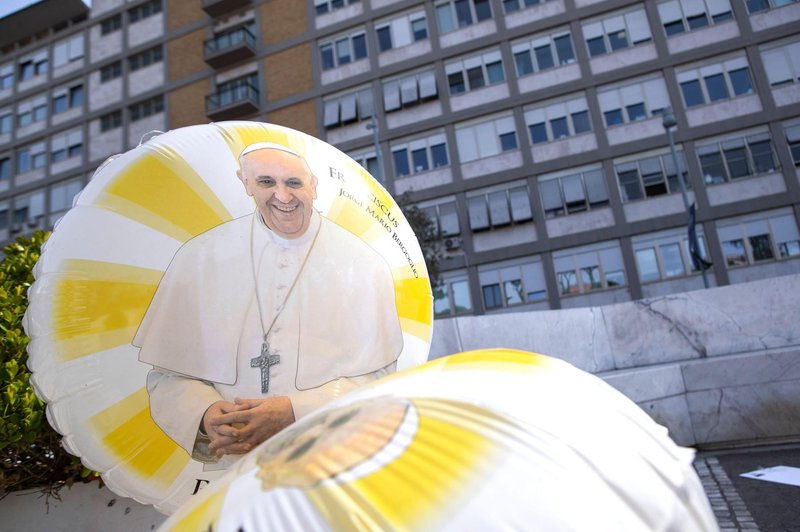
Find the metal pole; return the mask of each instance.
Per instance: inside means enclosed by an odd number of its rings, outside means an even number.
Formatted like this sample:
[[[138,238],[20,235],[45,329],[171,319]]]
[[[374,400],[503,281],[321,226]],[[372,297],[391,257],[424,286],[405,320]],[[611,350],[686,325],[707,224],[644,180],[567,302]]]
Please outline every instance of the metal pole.
[[[367,129],[372,130],[374,147],[376,151],[376,158],[380,175],[376,176],[379,182],[385,185],[385,169],[383,163],[383,159],[380,147],[377,122],[374,112],[371,116],[370,121],[366,126]]]
[[[666,107],[663,112],[663,120],[662,125],[666,131],[676,172],[685,208],[687,212],[687,226],[692,223],[689,199],[687,187],[680,166],[672,134],[671,128],[678,124],[672,112],[671,107]],[[707,277],[706,270],[701,262],[700,269],[705,289],[709,287],[709,282]],[[696,230],[692,232],[694,247],[699,253],[701,249],[697,235]]]

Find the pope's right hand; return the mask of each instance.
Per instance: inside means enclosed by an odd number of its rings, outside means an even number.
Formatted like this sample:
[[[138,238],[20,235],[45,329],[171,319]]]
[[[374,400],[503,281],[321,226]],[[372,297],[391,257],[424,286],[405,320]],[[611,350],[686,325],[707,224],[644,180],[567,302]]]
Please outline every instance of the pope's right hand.
[[[222,416],[229,412],[246,409],[249,407],[240,405],[228,401],[220,400],[208,407],[203,416],[202,423],[203,430],[208,436],[211,443],[216,443],[215,447],[226,446],[237,440],[222,433],[230,430],[230,426],[222,421]],[[225,454],[217,452],[218,455]]]

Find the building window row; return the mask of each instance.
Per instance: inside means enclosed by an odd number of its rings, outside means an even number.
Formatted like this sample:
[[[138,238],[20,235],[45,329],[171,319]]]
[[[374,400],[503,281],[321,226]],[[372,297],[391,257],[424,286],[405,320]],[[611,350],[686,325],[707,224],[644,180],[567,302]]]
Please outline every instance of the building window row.
[[[594,57],[610,53],[653,40],[650,29],[644,9],[640,8],[631,11],[622,13],[618,12],[598,20],[587,22],[582,25],[582,29],[590,57]]]
[[[162,0],[153,0],[142,4],[128,10],[128,21],[132,24],[150,17],[162,12]]]
[[[448,33],[492,18],[492,12],[489,0],[452,0],[444,2],[439,2],[435,4],[435,8],[438,26],[441,33]]]
[[[546,217],[554,217],[567,215],[607,206],[610,203],[604,175],[602,169],[596,168],[559,176],[540,176],[539,181],[539,189]]]
[[[356,3],[360,2],[360,0],[315,0],[315,8],[317,16],[326,14]]]
[[[336,68],[367,57],[367,52],[366,37],[364,31],[359,31],[354,33],[338,37],[331,41],[320,43],[321,69],[326,70]]]
[[[756,264],[762,262],[783,259],[800,256],[800,235],[794,218],[791,213],[785,213],[777,212],[770,216],[754,215],[731,221],[720,221],[717,225],[724,258],[728,268]]]
[[[505,78],[500,50],[493,50],[477,55],[446,63],[445,68],[450,94],[454,95],[475,90],[490,85],[503,82]]]
[[[527,184],[511,184],[497,190],[491,190],[477,195],[469,194],[467,200],[470,225],[470,229],[474,232],[498,228],[514,224],[529,222],[533,220]]]
[[[424,71],[383,82],[384,110],[388,112],[394,111],[410,107],[431,100],[436,99],[438,96],[435,73],[432,71]]]
[[[537,72],[545,71],[555,67],[576,63],[576,58],[570,32],[564,30],[546,35],[539,35],[527,38],[522,42],[512,43],[512,51],[518,78]]]
[[[414,139],[408,143],[392,144],[392,157],[394,166],[395,176],[399,178],[412,174],[426,172],[432,169],[448,166],[449,162],[445,137],[444,133],[438,133],[427,137]]]
[[[428,38],[428,32],[426,16],[424,11],[414,11],[414,12],[397,17],[385,22],[376,23],[375,29],[377,37],[379,54],[389,50],[403,47],[418,41],[424,40]]]
[[[707,65],[699,68],[678,72],[677,77],[686,107],[690,108],[695,106],[709,104],[717,101],[730,99],[734,97],[753,93],[752,81],[746,57],[738,57],[724,62]]]
[[[163,57],[163,47],[159,45],[133,55],[128,58],[130,73],[140,69],[162,61]]]
[[[554,141],[592,131],[586,98],[581,97],[562,102],[551,103],[543,107],[527,110],[524,114],[530,137],[531,145]]]
[[[778,8],[789,5],[798,1],[799,0],[746,0],[745,2],[749,13],[751,14],[759,12]]]
[[[718,184],[742,178],[775,171],[778,167],[776,154],[774,152],[769,132],[764,132],[741,137],[728,139],[711,143],[698,145],[696,149],[699,158],[705,184]]]
[[[658,11],[666,36],[671,36],[733,19],[731,8],[729,0],[672,0],[658,4]]]

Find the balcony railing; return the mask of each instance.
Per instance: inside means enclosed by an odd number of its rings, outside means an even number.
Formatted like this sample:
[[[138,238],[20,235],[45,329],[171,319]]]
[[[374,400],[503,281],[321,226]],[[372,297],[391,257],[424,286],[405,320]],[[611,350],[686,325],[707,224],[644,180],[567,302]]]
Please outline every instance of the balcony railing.
[[[206,96],[206,114],[208,118],[215,121],[241,118],[259,111],[259,89],[250,83],[243,83],[232,87],[227,88]]]
[[[210,17],[217,17],[234,10],[252,4],[251,0],[202,0],[202,8]]]
[[[215,68],[219,68],[223,66],[232,64],[244,59],[249,58],[254,56],[256,51],[256,38],[247,27],[243,27],[238,29],[218,35],[204,42],[204,59],[206,63]]]

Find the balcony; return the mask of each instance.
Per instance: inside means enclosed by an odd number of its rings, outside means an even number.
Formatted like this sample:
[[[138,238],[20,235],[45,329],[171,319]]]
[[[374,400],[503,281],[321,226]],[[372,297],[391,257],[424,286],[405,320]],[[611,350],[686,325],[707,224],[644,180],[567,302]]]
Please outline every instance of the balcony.
[[[210,67],[217,68],[234,64],[244,59],[254,57],[256,49],[256,39],[252,32],[246,27],[242,27],[235,30],[217,35],[210,39],[204,41],[204,60]]]
[[[202,0],[202,8],[210,17],[218,17],[237,9],[246,6],[251,5],[251,0]]]
[[[209,119],[213,121],[229,120],[242,118],[257,112],[259,108],[259,91],[257,87],[248,82],[239,84],[235,86],[227,88],[206,96],[206,114]]]

